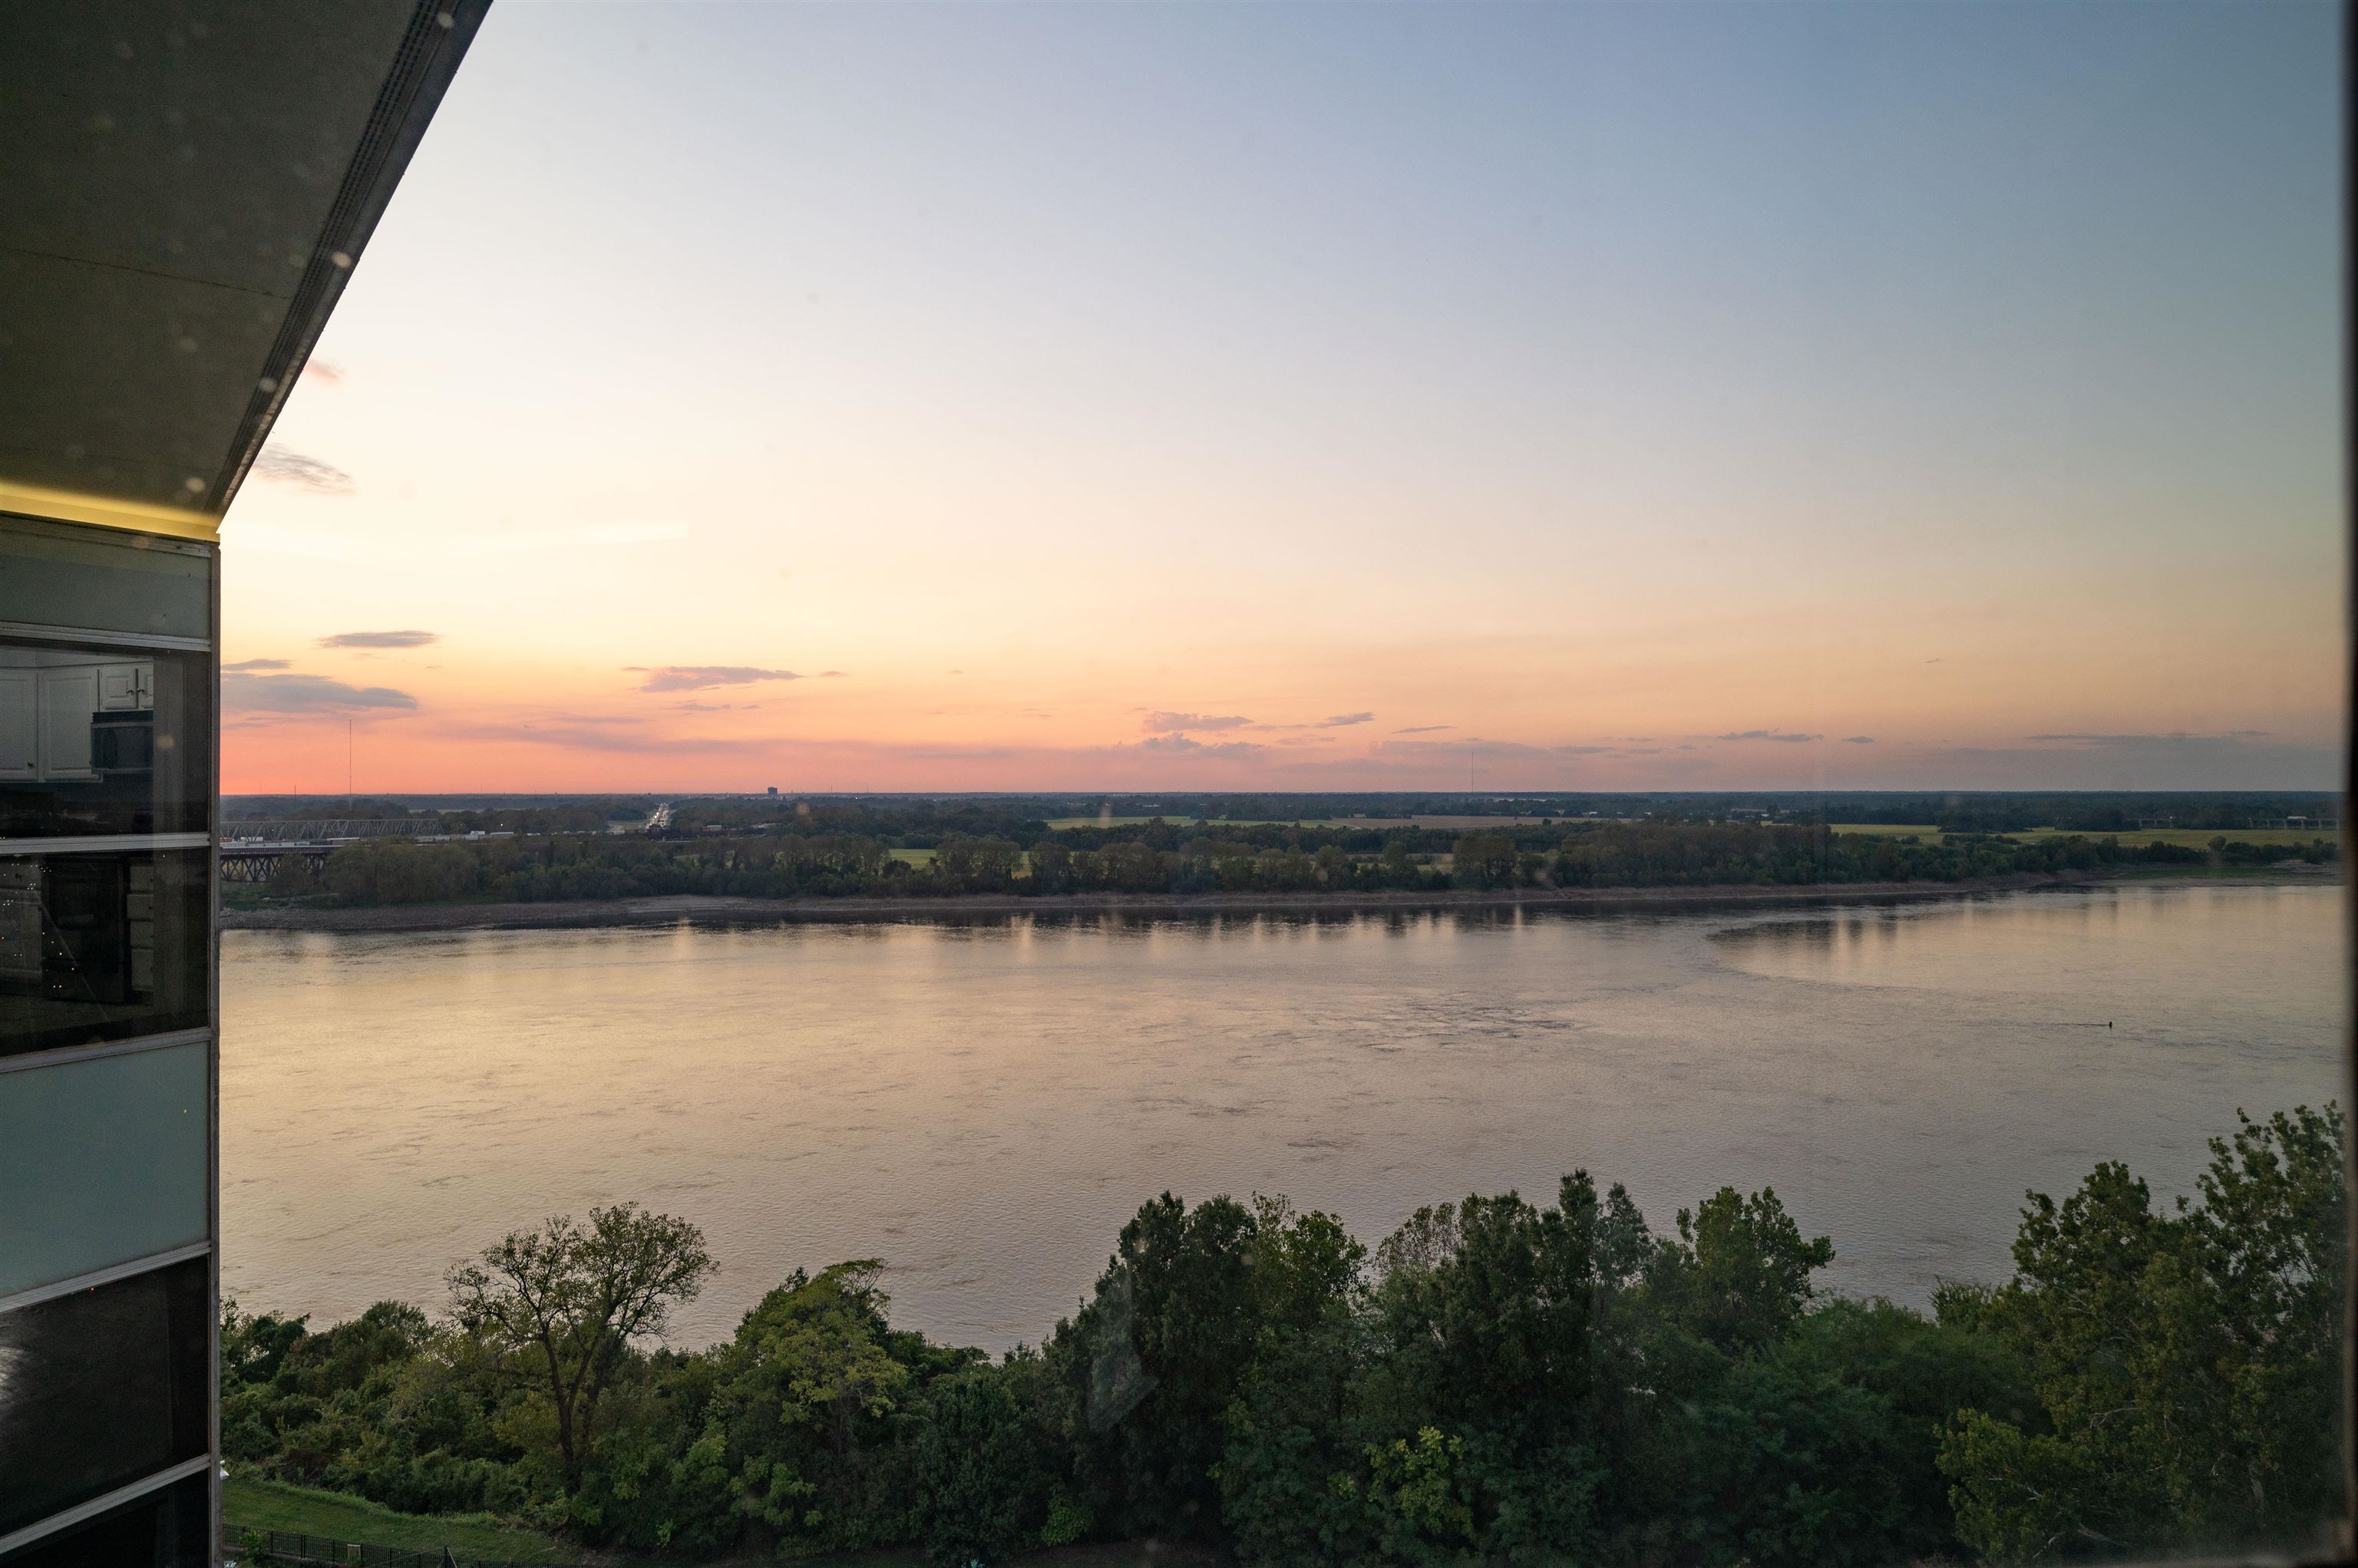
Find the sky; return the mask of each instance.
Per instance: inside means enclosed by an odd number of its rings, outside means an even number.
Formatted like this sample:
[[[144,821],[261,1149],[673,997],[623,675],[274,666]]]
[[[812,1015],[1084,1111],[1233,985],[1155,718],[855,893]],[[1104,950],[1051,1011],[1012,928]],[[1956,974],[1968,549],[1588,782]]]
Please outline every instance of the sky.
[[[2337,19],[2327,4],[1844,5],[503,5],[494,6],[224,527],[224,791],[373,793],[536,791],[2327,788],[2338,783],[2343,702]]]

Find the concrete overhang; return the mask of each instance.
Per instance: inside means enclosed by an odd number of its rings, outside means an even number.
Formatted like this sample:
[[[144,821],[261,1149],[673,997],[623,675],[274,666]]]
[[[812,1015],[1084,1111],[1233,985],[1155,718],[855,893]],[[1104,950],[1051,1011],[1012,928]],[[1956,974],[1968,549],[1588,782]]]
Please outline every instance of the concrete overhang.
[[[211,538],[260,449],[487,7],[486,0],[16,0],[0,8],[0,512]]]

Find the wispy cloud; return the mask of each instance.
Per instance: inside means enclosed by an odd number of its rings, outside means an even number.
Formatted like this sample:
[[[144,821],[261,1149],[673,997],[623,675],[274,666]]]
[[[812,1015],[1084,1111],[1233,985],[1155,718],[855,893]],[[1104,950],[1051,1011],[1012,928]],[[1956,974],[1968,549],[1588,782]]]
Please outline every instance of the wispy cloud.
[[[508,724],[462,724],[444,726],[436,732],[471,742],[531,744],[611,753],[671,754],[739,753],[770,749],[776,742],[757,739],[653,735],[630,729],[576,723],[523,723]]]
[[[382,687],[358,687],[327,677],[306,674],[260,674],[225,671],[222,684],[224,708],[238,712],[295,715],[416,710],[417,700],[406,692]]]
[[[323,495],[350,494],[356,489],[352,475],[325,461],[281,449],[265,449],[253,463],[253,473],[267,481],[292,486]]]
[[[1371,710],[1354,713],[1330,716],[1317,723],[1317,728],[1337,728],[1353,726],[1370,722],[1375,716]]]
[[[1140,742],[1141,748],[1151,752],[1197,754],[1205,757],[1246,758],[1259,755],[1268,749],[1260,743],[1245,741],[1206,742],[1195,741],[1182,732],[1150,737]]]
[[[647,677],[638,689],[648,692],[670,692],[801,678],[795,672],[748,666],[674,666],[647,667],[631,666],[644,671]]]
[[[1158,710],[1147,713],[1142,721],[1142,729],[1152,733],[1174,733],[1189,730],[1219,731],[1245,728],[1253,722],[1247,717],[1232,715],[1211,715]]]
[[[1755,730],[1747,731],[1723,733],[1713,738],[1724,741],[1759,741],[1791,743],[1817,741],[1824,738],[1820,733],[1789,732],[1768,730]]]
[[[1455,726],[1444,724],[1415,726],[1396,730],[1391,733],[1404,735],[1437,732],[1454,730]]]
[[[1874,743],[1875,738],[1867,735],[1856,735],[1842,738],[1842,744],[1862,745]]]
[[[689,699],[668,705],[676,710],[696,712],[748,711],[758,709],[762,705],[758,703],[708,703],[694,699]]]
[[[395,630],[377,632],[357,632],[335,634],[317,640],[317,645],[323,648],[355,649],[403,649],[431,645],[440,640],[438,633],[417,630]]]
[[[842,678],[847,676],[847,672],[830,669],[819,673],[818,678]]]
[[[2157,745],[2229,744],[2244,740],[2264,738],[2266,731],[2241,730],[2207,734],[2181,731],[2163,733],[2119,733],[2064,732],[2036,734],[2025,737],[2029,742],[2148,746]]]
[[[221,672],[225,675],[273,670],[284,670],[289,668],[289,661],[271,658],[256,658],[222,665]]]

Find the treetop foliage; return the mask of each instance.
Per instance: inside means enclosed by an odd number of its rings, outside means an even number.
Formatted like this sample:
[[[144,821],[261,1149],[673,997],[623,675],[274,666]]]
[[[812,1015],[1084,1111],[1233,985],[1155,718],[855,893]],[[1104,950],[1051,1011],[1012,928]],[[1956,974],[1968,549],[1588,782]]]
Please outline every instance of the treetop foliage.
[[[224,1449],[249,1470],[358,1492],[402,1509],[519,1513],[607,1549],[687,1557],[917,1544],[946,1564],[1092,1537],[1199,1537],[1258,1563],[1561,1563],[1705,1568],[1950,1560],[2029,1563],[2309,1544],[2338,1506],[2333,1438],[2344,1233],[2340,1110],[2280,1112],[2217,1141],[2193,1195],[2165,1206],[2124,1166],[2102,1163],[2062,1201],[2029,1194],[2006,1283],[1943,1285],[1930,1312],[1823,1294],[1813,1280],[1835,1255],[1768,1191],[1717,1190],[1655,1232],[1625,1190],[1573,1172],[1544,1205],[1511,1192],[1424,1207],[1371,1249],[1331,1216],[1271,1198],[1151,1199],[1122,1229],[1091,1292],[1041,1343],[993,1358],[893,1327],[875,1259],[794,1274],[748,1312],[731,1339],[698,1352],[654,1345],[664,1314],[711,1271],[695,1227],[626,1205],[510,1237],[456,1271],[446,1317],[388,1302],[331,1329],[223,1308]]]

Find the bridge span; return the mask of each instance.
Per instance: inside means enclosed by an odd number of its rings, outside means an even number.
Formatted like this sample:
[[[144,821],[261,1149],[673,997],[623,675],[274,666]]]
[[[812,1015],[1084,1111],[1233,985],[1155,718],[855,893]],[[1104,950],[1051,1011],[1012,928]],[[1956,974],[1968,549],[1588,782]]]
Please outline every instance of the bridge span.
[[[310,860],[317,873],[337,849],[357,843],[384,839],[397,839],[424,844],[511,837],[506,831],[444,833],[434,819],[337,819],[240,821],[223,824],[219,836],[218,852],[223,881],[265,883],[280,860],[294,855]]]

